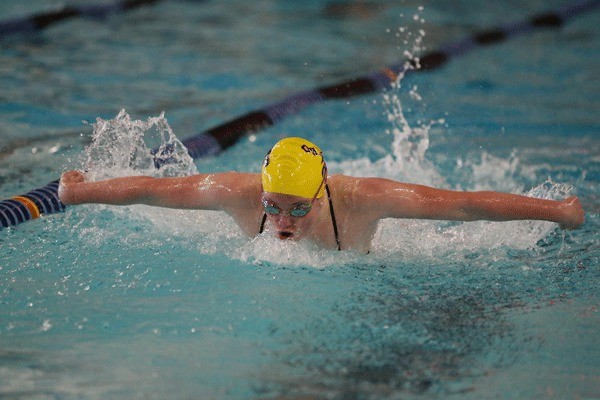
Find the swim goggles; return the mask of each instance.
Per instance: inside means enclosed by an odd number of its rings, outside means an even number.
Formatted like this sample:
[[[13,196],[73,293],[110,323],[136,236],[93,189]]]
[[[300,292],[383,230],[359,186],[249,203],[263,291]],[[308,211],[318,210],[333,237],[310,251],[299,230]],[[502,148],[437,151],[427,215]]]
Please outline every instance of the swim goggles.
[[[299,204],[295,206],[289,211],[289,215],[293,217],[303,217],[307,215],[312,208],[312,202],[308,203]],[[272,215],[278,215],[283,213],[283,210],[276,206],[268,203],[265,199],[263,202],[265,213]]]
[[[312,205],[325,181],[324,178],[316,192],[311,201],[307,203],[303,203],[296,205],[289,211],[289,215],[293,217],[303,217],[307,215],[310,211],[312,209]],[[263,200],[263,204],[265,213],[272,215],[279,215],[284,212],[278,207],[274,205],[269,203],[267,200]]]

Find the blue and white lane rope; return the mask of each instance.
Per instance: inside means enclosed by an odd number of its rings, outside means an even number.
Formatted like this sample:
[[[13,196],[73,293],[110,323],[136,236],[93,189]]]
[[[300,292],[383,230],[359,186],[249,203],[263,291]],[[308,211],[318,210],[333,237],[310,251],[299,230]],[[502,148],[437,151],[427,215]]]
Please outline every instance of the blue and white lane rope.
[[[59,181],[56,180],[41,188],[33,190],[20,196],[15,196],[10,199],[4,200],[0,202],[0,228],[17,225],[24,222],[40,217],[42,215],[47,215],[64,211],[66,207],[59,199],[58,194],[58,189]]]
[[[446,45],[436,51],[430,52],[420,58],[418,70],[415,61],[408,69],[405,62],[388,67],[367,75],[332,85],[298,93],[271,104],[259,110],[255,110],[182,141],[187,148],[190,155],[194,159],[218,154],[234,144],[245,135],[273,125],[287,117],[298,113],[309,105],[330,99],[346,98],[375,92],[388,87],[395,82],[397,76],[402,73],[428,71],[441,67],[453,58],[464,55],[478,47],[499,43],[516,36],[544,28],[558,28],[570,20],[582,14],[593,11],[600,6],[600,0],[588,0],[574,3],[547,13],[537,15],[525,21],[508,24],[492,29],[476,33],[467,38]],[[7,200],[0,201],[0,228],[14,226],[40,216],[64,211],[66,207],[58,198],[58,181],[53,181],[44,187]],[[161,163],[157,158],[157,166]]]

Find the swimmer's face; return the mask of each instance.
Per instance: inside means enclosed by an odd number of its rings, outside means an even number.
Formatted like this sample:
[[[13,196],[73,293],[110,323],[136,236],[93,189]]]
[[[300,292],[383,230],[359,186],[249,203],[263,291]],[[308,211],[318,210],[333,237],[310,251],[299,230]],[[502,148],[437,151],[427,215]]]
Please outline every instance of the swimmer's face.
[[[313,225],[318,216],[322,202],[318,199],[312,199],[296,196],[274,193],[265,192],[262,197],[262,201],[265,208],[265,212],[269,221],[275,229],[276,237],[282,240],[299,240],[303,238]]]

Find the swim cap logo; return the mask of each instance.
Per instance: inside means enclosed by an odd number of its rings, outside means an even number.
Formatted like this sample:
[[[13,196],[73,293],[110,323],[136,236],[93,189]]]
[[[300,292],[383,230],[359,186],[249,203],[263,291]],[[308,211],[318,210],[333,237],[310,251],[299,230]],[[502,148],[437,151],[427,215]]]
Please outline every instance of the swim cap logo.
[[[306,144],[304,144],[300,147],[307,153],[311,153],[315,156],[319,156],[320,154],[314,147],[310,147]],[[327,176],[327,168],[325,163],[322,157],[321,156],[322,169],[321,173],[324,180],[326,180]]]
[[[305,144],[304,143],[301,147],[305,152],[310,153],[311,153],[316,156],[318,155],[318,153],[314,147],[310,147]]]

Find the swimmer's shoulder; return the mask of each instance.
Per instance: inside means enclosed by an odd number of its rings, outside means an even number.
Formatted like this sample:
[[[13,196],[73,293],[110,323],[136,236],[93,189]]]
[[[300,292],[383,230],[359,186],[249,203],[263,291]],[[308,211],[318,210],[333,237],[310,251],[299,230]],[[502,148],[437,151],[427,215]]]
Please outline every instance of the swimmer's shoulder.
[[[254,173],[231,171],[226,172],[222,172],[203,174],[199,174],[190,178],[197,180],[196,185],[200,191],[219,198],[222,202],[229,203],[235,207],[237,203],[246,203],[246,199],[259,199],[253,201],[258,204],[262,190],[261,187],[261,179],[260,174]]]
[[[340,194],[346,195],[359,195],[363,193],[367,193],[381,186],[382,179],[375,177],[357,177],[340,174],[336,174],[328,177],[328,183],[332,192],[336,191]]]
[[[342,204],[347,208],[355,211],[374,210],[373,202],[377,202],[386,197],[386,195],[390,190],[407,189],[409,185],[405,183],[384,178],[376,177],[356,177],[345,175],[331,175],[328,180],[334,201],[336,200]]]
[[[347,186],[352,185],[360,179],[362,178],[359,178],[347,175],[339,174],[333,174],[328,176],[327,181],[328,185],[333,189],[344,190]]]
[[[360,195],[364,188],[366,178],[349,176],[340,174],[336,174],[328,177],[328,185],[334,202],[342,204],[347,207],[352,207],[353,204]]]
[[[261,196],[262,192],[261,178],[261,174],[231,171],[211,174],[207,174],[199,186],[200,191],[206,190],[207,196],[213,199],[218,204],[218,208],[232,216],[246,232],[249,221],[253,221],[257,220],[262,212]]]

